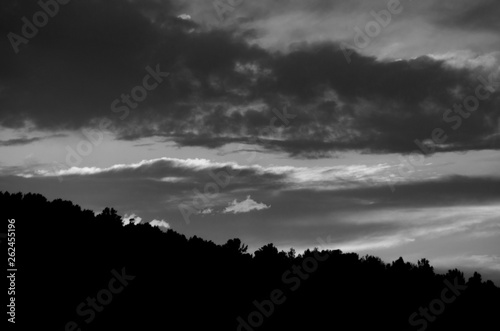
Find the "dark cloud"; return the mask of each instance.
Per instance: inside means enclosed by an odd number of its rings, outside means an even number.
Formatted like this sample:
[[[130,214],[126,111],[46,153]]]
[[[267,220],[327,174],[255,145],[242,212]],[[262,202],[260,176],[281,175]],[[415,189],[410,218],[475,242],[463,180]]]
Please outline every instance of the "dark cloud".
[[[37,137],[35,138],[22,138],[12,139],[0,141],[0,146],[13,146],[30,144],[31,143],[42,140],[42,138]]]
[[[463,99],[455,94],[458,89],[463,96],[472,95],[479,84],[476,78],[481,72],[470,69],[456,69],[425,56],[410,60],[382,61],[355,53],[350,54],[352,63],[348,64],[344,52],[335,44],[312,45],[306,44],[289,53],[273,53],[251,44],[255,35],[250,31],[206,30],[193,21],[176,18],[183,12],[183,6],[165,1],[74,1],[60,8],[60,12],[26,45],[21,45],[19,54],[15,54],[7,38],[2,39],[0,59],[2,64],[0,83],[0,124],[19,129],[30,119],[40,130],[75,129],[95,125],[95,119],[107,117],[113,120],[113,129],[119,139],[133,140],[153,136],[161,136],[182,146],[201,146],[214,149],[233,142],[259,145],[267,149],[283,151],[297,157],[320,157],[334,152],[355,150],[370,153],[400,152],[405,153],[418,149],[414,141],[430,139],[434,128],[443,128],[448,136],[446,143],[436,147],[436,151],[459,151],[492,148],[492,138],[497,132],[499,93],[495,93],[455,130],[443,118],[443,114]],[[144,81],[149,66],[171,74],[135,108],[129,107],[128,113],[111,111],[111,103]],[[30,18],[39,8],[37,4],[5,0],[1,6],[2,18],[1,34],[20,33],[23,15]],[[279,119],[273,123],[282,129],[270,131],[270,124],[278,111],[283,112],[284,103],[290,104],[289,112],[297,117],[285,124]]]
[[[25,145],[40,141],[51,138],[62,137],[67,136],[63,134],[56,134],[52,135],[43,137],[32,137],[30,138],[26,137],[16,138],[5,140],[0,140],[0,146],[16,146]]]
[[[498,1],[492,0],[466,1],[461,0],[459,1],[440,1],[433,4],[433,11],[430,12],[434,14],[436,23],[446,26],[466,30],[485,30],[497,32],[500,30],[500,20],[498,20],[500,13],[500,8]]]

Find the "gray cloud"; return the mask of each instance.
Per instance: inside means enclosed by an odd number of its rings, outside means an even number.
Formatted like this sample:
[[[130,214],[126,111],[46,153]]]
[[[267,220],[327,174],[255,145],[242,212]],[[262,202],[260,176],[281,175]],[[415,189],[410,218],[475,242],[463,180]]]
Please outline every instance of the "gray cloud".
[[[349,167],[316,170],[315,174],[304,168],[283,167],[239,166],[234,163],[214,163],[207,160],[184,160],[163,158],[130,165],[118,165],[108,168],[77,168],[65,170],[51,175],[35,173],[29,178],[3,176],[0,180],[2,188],[11,191],[39,192],[51,198],[66,197],[97,211],[104,203],[128,213],[135,213],[150,219],[167,219],[177,225],[184,223],[177,207],[181,203],[189,204],[195,195],[194,190],[204,193],[204,187],[210,183],[227,182],[227,186],[218,184],[219,192],[212,200],[214,205],[222,209],[251,195],[253,201],[262,201],[273,207],[266,211],[267,218],[278,220],[307,218],[324,219],[330,212],[341,213],[349,211],[376,211],[392,209],[413,208],[456,207],[470,205],[485,205],[500,202],[499,179],[495,177],[474,177],[456,176],[424,181],[411,181],[395,185],[399,194],[394,194],[382,180],[366,184],[360,174],[365,172],[376,178],[377,174],[370,168],[353,170]],[[64,180],[56,185],[48,185],[51,181],[56,182],[58,173]]]
[[[328,236],[329,243],[334,247],[352,251],[364,251],[415,243],[422,246],[430,238],[445,238],[452,233],[467,235],[500,235],[500,229],[495,221],[500,207],[499,177],[447,177],[439,179],[398,184],[396,195],[382,182],[376,181],[369,185],[358,180],[359,172],[352,173],[350,183],[346,186],[343,179],[350,176],[343,174],[337,180],[331,172],[350,172],[349,168],[315,172],[321,177],[312,179],[310,171],[288,167],[238,166],[234,164],[217,164],[202,160],[159,159],[132,165],[115,166],[107,169],[85,168],[64,171],[62,183],[55,177],[36,175],[30,178],[14,176],[0,176],[0,186],[2,190],[40,193],[51,199],[64,197],[88,209],[98,211],[106,207],[114,207],[122,215],[139,215],[146,220],[167,220],[171,228],[189,236],[198,235],[222,244],[231,238],[238,237],[255,249],[269,242],[285,247],[305,248],[316,245],[315,238]],[[179,209],[180,204],[192,205],[195,198],[205,192],[206,185],[216,183],[210,173],[219,175],[221,171],[237,173],[226,186],[219,186],[219,193],[208,198],[209,202],[190,217],[190,221],[187,225]],[[256,201],[272,207],[264,210],[237,214],[221,212],[231,203],[238,205],[249,195]]]

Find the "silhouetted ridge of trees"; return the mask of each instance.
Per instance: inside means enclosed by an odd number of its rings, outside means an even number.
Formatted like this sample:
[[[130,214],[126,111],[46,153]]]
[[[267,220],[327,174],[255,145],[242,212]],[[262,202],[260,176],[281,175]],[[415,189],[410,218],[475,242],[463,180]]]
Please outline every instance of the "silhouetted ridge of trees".
[[[16,326],[22,329],[65,330],[73,320],[82,330],[368,330],[499,330],[500,290],[490,281],[483,281],[477,273],[467,281],[459,270],[449,270],[446,275],[436,274],[426,258],[415,264],[399,259],[387,265],[378,257],[331,251],[308,250],[298,256],[293,249],[288,252],[278,251],[272,243],[262,247],[252,255],[238,238],[221,245],[196,237],[188,238],[172,230],[165,232],[147,225],[122,225],[122,220],[115,210],[107,208],[99,215],[64,200],[49,201],[39,194],[13,194],[0,192],[0,205],[4,234],[7,229],[7,219],[16,218],[16,259],[18,271],[16,282]],[[115,270],[118,274],[124,270],[132,279],[98,311],[77,314],[77,308],[90,297],[96,297],[101,290],[110,288]],[[445,284],[467,286],[456,294]],[[418,309],[426,309],[429,319]],[[262,313],[256,306],[264,306]],[[2,249],[7,250],[2,238]],[[274,307],[265,306],[270,301]]]

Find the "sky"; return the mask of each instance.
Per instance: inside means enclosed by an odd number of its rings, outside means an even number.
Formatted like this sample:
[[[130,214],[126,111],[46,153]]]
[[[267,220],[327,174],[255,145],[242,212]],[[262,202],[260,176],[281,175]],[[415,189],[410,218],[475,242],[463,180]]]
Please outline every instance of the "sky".
[[[46,0],[41,2],[5,0],[0,3],[0,128],[0,191],[41,193],[50,199],[65,198],[97,213],[111,206],[128,222],[142,222],[223,243],[238,236],[253,250],[271,242],[282,250],[321,247],[379,256],[388,262],[400,257],[413,262],[425,257],[438,269],[477,270],[500,285],[500,20],[500,3],[495,0],[387,0],[226,0],[91,0]]]

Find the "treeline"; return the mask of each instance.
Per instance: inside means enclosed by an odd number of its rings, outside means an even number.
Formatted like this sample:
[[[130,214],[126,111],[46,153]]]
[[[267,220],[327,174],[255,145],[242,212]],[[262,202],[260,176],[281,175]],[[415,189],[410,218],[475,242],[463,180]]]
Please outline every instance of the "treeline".
[[[9,219],[15,219],[17,276],[16,283],[16,328],[25,329],[32,328],[54,330],[382,330],[499,330],[500,290],[490,281],[483,281],[478,273],[467,280],[459,270],[450,270],[445,275],[437,274],[425,258],[414,264],[399,259],[389,264],[374,256],[360,256],[335,250],[309,250],[302,254],[279,251],[271,243],[251,254],[247,253],[247,248],[238,238],[221,245],[196,237],[188,238],[172,230],[165,232],[147,225],[122,225],[122,220],[115,210],[107,208],[99,215],[63,200],[50,201],[38,194],[13,194],[0,192],[0,204],[3,226],[0,232],[6,233]],[[0,238],[3,250],[7,253],[6,238]]]

